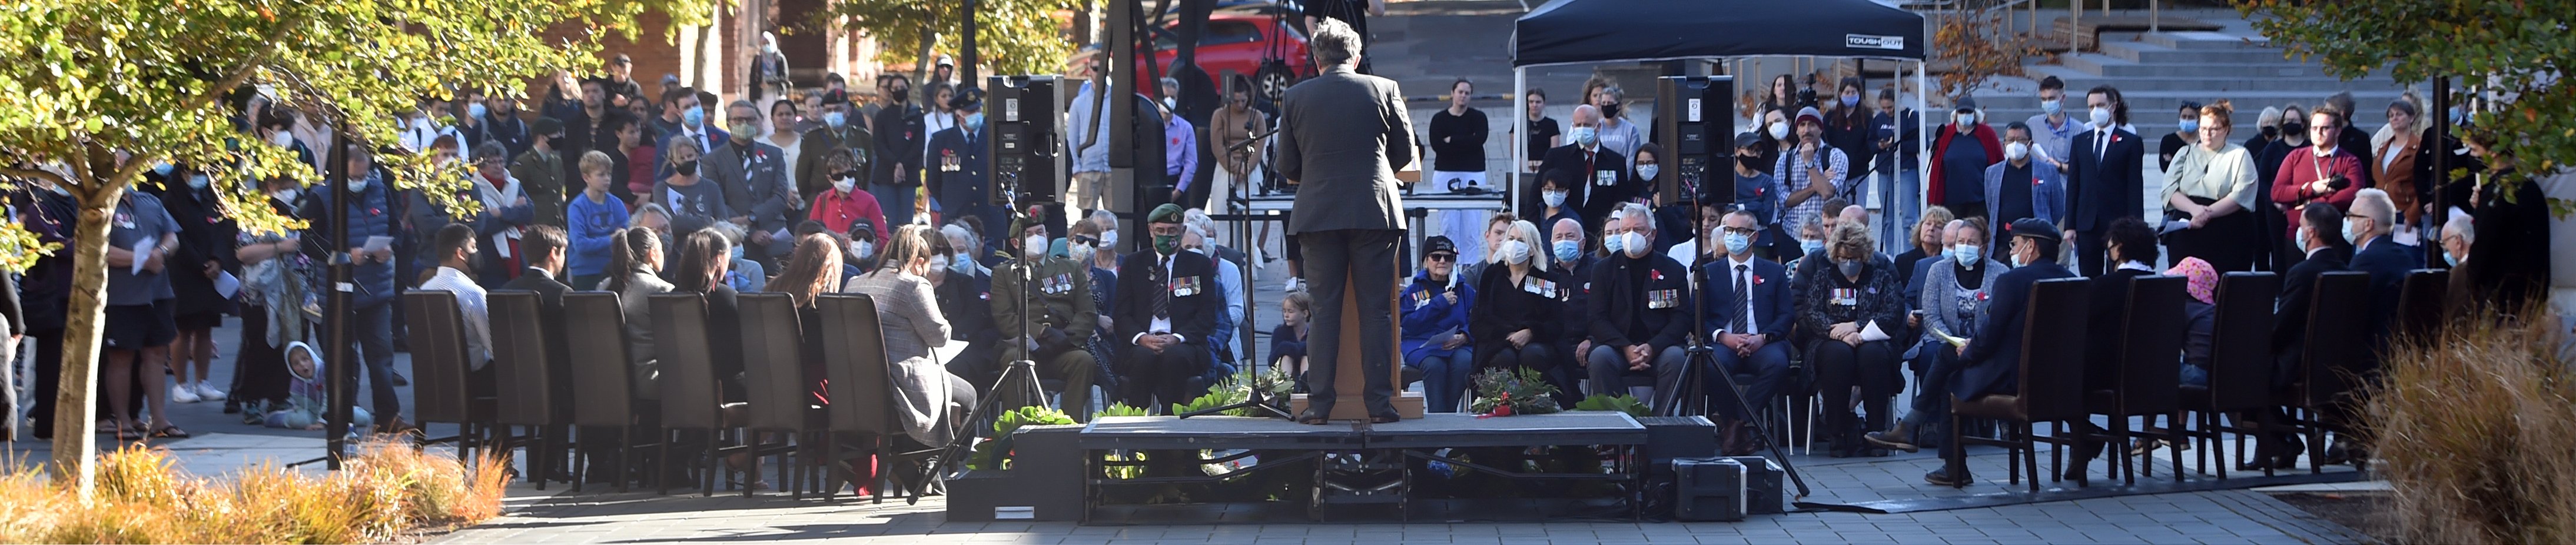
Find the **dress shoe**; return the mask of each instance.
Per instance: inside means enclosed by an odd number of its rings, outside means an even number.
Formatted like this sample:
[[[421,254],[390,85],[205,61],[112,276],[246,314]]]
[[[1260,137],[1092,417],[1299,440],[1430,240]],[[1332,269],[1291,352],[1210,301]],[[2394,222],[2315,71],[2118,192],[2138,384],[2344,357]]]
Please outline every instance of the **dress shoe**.
[[[2317,463],[2321,465],[2338,465],[2347,463],[2351,460],[2349,442],[2339,438],[2331,443],[2325,450],[2323,456]]]
[[[391,373],[390,383],[394,386],[399,387],[406,387],[410,385],[410,382],[401,373]]]
[[[1308,425],[1324,425],[1328,423],[1332,407],[1324,405],[1314,405],[1297,417],[1295,422]]]
[[[1913,443],[1914,434],[1906,421],[1900,421],[1887,431],[1871,432],[1864,436],[1865,441],[1871,444],[1891,449],[1899,450],[1910,453],[1919,452],[1919,447]]]
[[[1963,474],[1957,477],[1953,477],[1945,470],[1934,470],[1924,475],[1925,482],[1938,486],[1962,487],[1972,482],[1968,475]]]
[[[2077,482],[2080,485],[2089,484],[2089,476],[2087,470],[2087,464],[2075,464],[2066,468],[2061,475],[2062,480]]]

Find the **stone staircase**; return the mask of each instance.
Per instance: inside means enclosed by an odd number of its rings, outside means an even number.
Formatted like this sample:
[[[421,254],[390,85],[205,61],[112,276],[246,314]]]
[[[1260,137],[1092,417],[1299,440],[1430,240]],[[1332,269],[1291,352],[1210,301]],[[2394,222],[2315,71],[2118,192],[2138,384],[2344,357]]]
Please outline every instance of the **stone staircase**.
[[[2289,58],[2258,36],[2214,31],[2169,31],[2132,34],[2104,33],[2099,51],[2061,55],[2059,65],[2026,65],[2026,76],[2033,81],[2055,75],[2067,84],[2066,110],[2078,119],[2083,119],[2085,91],[2099,84],[2119,88],[2129,104],[2132,125],[2152,143],[2177,129],[2178,109],[2184,100],[2205,104],[2227,98],[2236,106],[2234,141],[2252,137],[2262,108],[2295,103],[2312,108],[2334,92],[2353,92],[2357,109],[2356,124],[2368,130],[2385,123],[2386,105],[2397,99],[2405,88],[2380,71],[2358,80],[2345,81],[2326,75],[2319,64]],[[2034,84],[2013,93],[1981,92],[1976,99],[1996,126],[2040,114]]]

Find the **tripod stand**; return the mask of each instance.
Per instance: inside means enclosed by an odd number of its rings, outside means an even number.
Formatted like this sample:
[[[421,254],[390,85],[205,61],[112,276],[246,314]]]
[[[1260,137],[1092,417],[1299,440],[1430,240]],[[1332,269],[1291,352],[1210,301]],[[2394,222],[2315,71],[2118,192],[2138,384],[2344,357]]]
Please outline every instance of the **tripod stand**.
[[[1799,499],[1811,495],[1811,490],[1776,441],[1769,440],[1771,429],[1767,422],[1753,417],[1752,407],[1738,392],[1738,386],[1730,374],[1721,368],[1707,336],[1712,330],[1708,327],[1706,308],[1700,297],[1703,288],[1700,284],[1707,266],[1691,267],[1685,276],[1687,294],[1685,298],[1692,310],[1692,333],[1686,337],[1686,357],[1675,392],[1671,393],[1672,402],[1661,404],[1657,411],[1660,416],[1698,416],[1706,414],[1709,393],[1705,391],[1705,381],[1696,375],[1703,372],[1713,372],[1734,401],[1735,407],[1755,428],[1755,433],[1767,446],[1772,459],[1780,464],[1797,489]],[[1692,211],[1702,210],[1704,187],[1690,190]],[[1704,232],[1700,244],[1723,244]],[[1723,260],[1708,265],[1723,265]],[[1719,433],[1732,433],[1731,429]]]
[[[1180,414],[1179,419],[1215,414],[1241,409],[1251,409],[1259,414],[1286,420],[1293,419],[1289,414],[1265,400],[1264,389],[1258,384],[1248,384],[1250,391],[1248,399],[1242,402]],[[1244,351],[1250,353],[1254,345],[1249,341],[1255,328],[1251,326],[1253,312],[1252,291],[1249,286],[1244,286],[1244,302],[1247,309],[1245,319],[1236,325],[1243,330],[1235,333],[1235,339],[1244,341]],[[1237,248],[1245,247],[1251,237],[1248,218],[1238,216],[1233,218],[1236,223],[1233,233]],[[1266,135],[1277,132],[1275,128],[1269,133],[1254,137],[1234,146],[1225,148],[1221,153],[1230,152],[1238,148],[1256,146]],[[1249,263],[1236,263],[1243,271],[1242,277],[1247,284],[1252,277]],[[1221,206],[1232,202],[1232,195],[1216,195],[1212,200]],[[1227,212],[1221,207],[1218,212]],[[1255,371],[1256,382],[1259,374]]]

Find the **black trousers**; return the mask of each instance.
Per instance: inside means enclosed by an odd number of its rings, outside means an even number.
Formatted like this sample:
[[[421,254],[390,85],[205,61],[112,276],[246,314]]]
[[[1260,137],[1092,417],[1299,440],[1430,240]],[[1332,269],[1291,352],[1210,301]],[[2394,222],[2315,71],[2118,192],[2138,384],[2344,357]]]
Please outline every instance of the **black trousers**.
[[[259,401],[283,401],[288,397],[290,376],[283,348],[268,345],[269,326],[267,317],[268,307],[244,304],[241,308],[243,318],[236,356],[235,370],[230,399],[244,402]]]
[[[1201,378],[1208,366],[1211,355],[1204,345],[1178,344],[1158,353],[1142,346],[1131,345],[1121,348],[1117,368],[1122,378],[1117,398],[1132,407],[1149,408],[1159,405],[1166,407],[1188,403],[1201,394],[1192,390],[1205,387]]]
[[[1355,290],[1360,307],[1356,311],[1362,356],[1360,369],[1367,375],[1363,400],[1372,416],[1395,414],[1392,399],[1396,393],[1390,377],[1394,348],[1392,306],[1396,277],[1396,246],[1404,230],[1317,230],[1300,233],[1305,274],[1315,305],[1312,331],[1309,338],[1310,412],[1329,414],[1336,399],[1335,380],[1342,339],[1343,301],[1345,289]]]
[[[1898,372],[1898,354],[1887,341],[1868,341],[1856,346],[1829,339],[1815,342],[1808,351],[1809,358],[1816,364],[1817,381],[1828,432],[1839,438],[1856,438],[1862,428],[1852,408],[1852,388],[1859,387],[1861,409],[1867,413],[1875,428],[1884,428],[1890,402],[1901,382]],[[1848,444],[1856,444],[1837,440],[1834,445],[1839,449]]]
[[[2106,242],[2104,238],[2108,229],[2076,231],[2076,238],[2073,242],[2079,267],[2077,274],[2088,278],[2102,276],[2106,271]]]
[[[56,415],[56,400],[60,391],[61,379],[62,343],[65,330],[61,328],[45,329],[31,329],[27,329],[26,336],[35,340],[35,355],[30,378],[34,386],[33,397],[25,403],[32,406],[28,417],[34,420],[31,435],[50,438],[53,433]]]

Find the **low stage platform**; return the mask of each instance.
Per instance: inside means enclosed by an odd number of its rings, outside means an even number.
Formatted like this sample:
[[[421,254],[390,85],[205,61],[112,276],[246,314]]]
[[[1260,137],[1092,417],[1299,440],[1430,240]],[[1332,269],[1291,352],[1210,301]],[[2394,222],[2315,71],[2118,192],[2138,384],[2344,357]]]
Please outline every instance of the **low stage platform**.
[[[1226,417],[1107,417],[1085,426],[1073,440],[1083,460],[1083,522],[1125,524],[1194,519],[1233,522],[1275,522],[1284,520],[1455,519],[1463,515],[1492,516],[1500,520],[1567,517],[1626,518],[1635,516],[1650,428],[1627,414],[1612,412],[1567,412],[1482,419],[1460,413],[1437,413],[1394,423],[1339,422],[1317,426],[1266,418]],[[1480,491],[1500,491],[1510,498],[1487,498]]]

